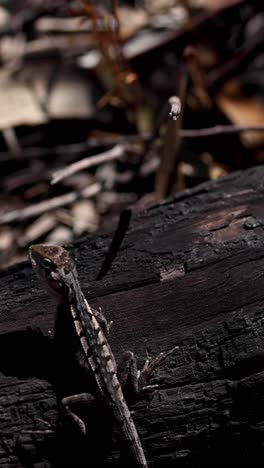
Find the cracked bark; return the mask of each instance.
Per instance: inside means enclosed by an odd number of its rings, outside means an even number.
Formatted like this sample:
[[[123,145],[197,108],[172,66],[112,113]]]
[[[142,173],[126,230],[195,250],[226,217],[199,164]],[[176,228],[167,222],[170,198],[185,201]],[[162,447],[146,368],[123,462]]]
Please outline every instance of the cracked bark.
[[[147,351],[154,355],[177,344],[180,348],[160,370],[153,381],[160,383],[160,389],[148,403],[143,401],[136,404],[134,416],[151,467],[219,466],[259,466],[263,464],[264,420],[263,392],[264,388],[264,257],[263,228],[264,210],[263,185],[264,167],[259,167],[240,173],[235,173],[218,182],[207,183],[178,195],[141,213],[134,214],[118,254],[106,276],[96,281],[102,263],[113,234],[110,230],[86,237],[73,245],[71,251],[77,262],[81,284],[92,305],[96,307],[101,306],[106,316],[115,322],[111,331],[111,345],[118,358],[126,348],[134,351],[142,365]],[[99,433],[105,425],[104,414],[91,414],[92,441],[82,441],[68,426],[54,435],[29,435],[21,431],[33,429],[35,417],[57,424],[58,408],[54,388],[53,356],[52,339],[54,305],[40,286],[27,262],[0,273],[1,283],[0,314],[1,325],[0,346],[1,353],[0,378],[0,466],[8,467],[98,466],[96,452],[102,452],[103,439],[94,428],[99,424]],[[114,442],[110,444],[109,460],[99,466],[112,467],[117,465],[119,445]],[[48,429],[43,423],[37,422],[37,429]]]

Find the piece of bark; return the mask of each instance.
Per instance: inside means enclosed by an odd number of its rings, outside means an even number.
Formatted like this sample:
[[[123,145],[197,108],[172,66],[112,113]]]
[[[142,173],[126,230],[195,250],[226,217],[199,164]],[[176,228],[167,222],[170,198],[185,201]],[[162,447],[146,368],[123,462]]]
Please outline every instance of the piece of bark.
[[[259,466],[263,464],[264,396],[264,248],[263,237],[264,215],[263,182],[264,168],[258,167],[247,171],[235,173],[217,182],[207,183],[181,193],[140,213],[135,213],[119,251],[109,271],[103,279],[95,281],[113,235],[111,230],[88,236],[75,243],[71,251],[76,260],[81,284],[85,293],[93,306],[101,306],[106,317],[114,322],[111,332],[110,341],[117,358],[127,349],[133,350],[143,364],[147,351],[153,356],[178,344],[179,349],[160,370],[154,380],[161,386],[149,402],[141,402],[136,405],[134,416],[150,467]],[[1,428],[0,467],[98,466],[98,457],[104,446],[100,437],[86,441],[84,450],[79,436],[44,435],[40,436],[20,433],[34,428],[34,417],[57,423],[58,409],[52,382],[44,377],[52,369],[53,353],[49,338],[30,331],[26,327],[38,327],[47,335],[53,331],[54,304],[40,285],[28,262],[1,272],[0,318],[1,322],[0,348],[1,354],[0,402]],[[118,444],[114,443],[107,462],[100,467],[114,467],[118,458]],[[102,415],[96,418],[102,431],[107,423]]]

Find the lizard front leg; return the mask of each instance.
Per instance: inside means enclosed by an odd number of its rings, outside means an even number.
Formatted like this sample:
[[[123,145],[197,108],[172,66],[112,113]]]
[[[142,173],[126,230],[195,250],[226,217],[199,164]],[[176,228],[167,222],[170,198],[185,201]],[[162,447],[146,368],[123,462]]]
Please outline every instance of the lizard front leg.
[[[104,315],[103,315],[101,307],[98,308],[98,310],[91,307],[93,313],[97,320],[105,335],[106,336],[108,337],[110,332],[111,326],[112,328],[113,321],[108,322],[108,321]]]

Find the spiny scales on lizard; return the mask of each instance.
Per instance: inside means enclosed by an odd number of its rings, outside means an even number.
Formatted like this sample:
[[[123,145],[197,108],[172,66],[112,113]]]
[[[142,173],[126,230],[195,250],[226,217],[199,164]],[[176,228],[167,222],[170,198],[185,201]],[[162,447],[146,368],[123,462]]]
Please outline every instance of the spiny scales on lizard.
[[[66,250],[62,247],[50,245],[32,245],[29,250],[31,262],[39,278],[43,280],[50,291],[57,297],[58,309],[55,328],[55,333],[65,334],[65,328],[63,323],[71,317],[72,333],[76,334],[73,340],[77,341],[75,352],[78,357],[78,363],[80,368],[88,370],[92,376],[94,397],[101,399],[110,412],[114,423],[118,428],[120,436],[130,453],[136,468],[147,468],[147,461],[132,417],[124,397],[118,375],[116,362],[106,336],[109,330],[109,325],[101,313],[92,309],[85,298],[80,286],[75,265]],[[86,433],[85,422],[71,409],[74,404],[90,400],[90,395],[86,393],[82,393],[63,398],[62,403],[69,417],[78,427],[82,433]],[[153,372],[167,356],[173,352],[175,348],[166,353],[162,353],[150,362],[146,363],[136,384],[136,391],[142,390]],[[125,377],[120,378],[121,382],[125,384]],[[128,353],[127,356],[133,357],[133,353]],[[128,371],[124,373],[127,378]]]

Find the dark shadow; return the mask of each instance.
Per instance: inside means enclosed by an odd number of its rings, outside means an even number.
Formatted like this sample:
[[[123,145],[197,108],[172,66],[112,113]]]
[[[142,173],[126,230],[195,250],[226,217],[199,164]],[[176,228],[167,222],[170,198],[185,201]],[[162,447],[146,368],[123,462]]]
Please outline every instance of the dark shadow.
[[[42,434],[38,432],[26,433],[21,432],[17,439],[15,452],[24,467],[32,467],[47,462],[49,466],[56,468],[63,467],[101,467],[106,466],[106,461],[112,442],[112,422],[100,402],[91,404],[80,414],[87,427],[87,433],[84,437],[72,424],[61,409],[60,401],[62,397],[70,394],[73,389],[78,393],[81,383],[67,366],[67,362],[61,362],[61,356],[57,353],[54,339],[44,335],[41,331],[30,328],[26,330],[4,334],[0,338],[0,351],[1,355],[0,366],[0,372],[7,376],[14,376],[21,379],[40,378],[48,381],[52,386],[57,397],[59,414],[59,422],[53,427],[47,427],[45,423],[37,422],[35,427],[32,427],[32,431],[41,431]],[[47,429],[52,431],[44,433]]]
[[[43,378],[50,381],[55,372],[54,363],[54,340],[48,336],[46,336],[39,330],[29,328],[22,331],[13,332],[0,335],[0,372],[7,376],[15,376],[19,378],[25,378],[34,377]]]

